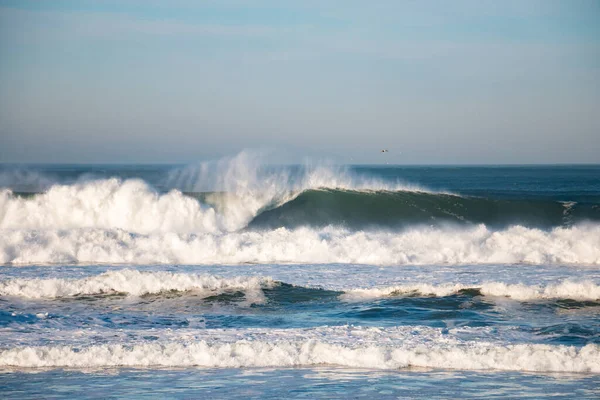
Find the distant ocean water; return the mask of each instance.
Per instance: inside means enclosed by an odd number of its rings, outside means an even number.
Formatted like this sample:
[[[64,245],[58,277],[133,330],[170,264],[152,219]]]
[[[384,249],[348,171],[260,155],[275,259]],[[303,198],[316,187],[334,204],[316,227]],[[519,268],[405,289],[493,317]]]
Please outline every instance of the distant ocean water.
[[[272,166],[244,153],[229,159],[194,165],[4,165],[0,167],[0,382],[4,396],[18,398],[105,397],[118,396],[290,398],[507,397],[555,395],[560,398],[599,398],[600,388],[600,166],[336,166],[332,165]]]

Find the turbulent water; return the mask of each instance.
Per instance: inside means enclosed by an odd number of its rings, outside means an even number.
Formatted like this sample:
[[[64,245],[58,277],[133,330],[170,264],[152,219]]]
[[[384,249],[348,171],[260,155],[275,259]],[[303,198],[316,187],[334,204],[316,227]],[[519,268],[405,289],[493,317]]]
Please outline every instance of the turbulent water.
[[[597,398],[600,378],[600,166],[529,167],[342,167],[329,165],[269,166],[248,152],[232,158],[190,166],[1,166],[0,171],[0,381],[7,395],[23,397],[58,396],[83,384],[119,387],[125,394],[136,388],[133,382],[146,376],[146,386],[168,395],[227,397],[227,392],[254,397],[380,397],[415,396],[440,397],[514,396],[522,391],[568,397]],[[189,384],[164,392],[164,380]],[[54,382],[55,392],[43,392],[44,382]],[[340,384],[319,385],[322,379]]]

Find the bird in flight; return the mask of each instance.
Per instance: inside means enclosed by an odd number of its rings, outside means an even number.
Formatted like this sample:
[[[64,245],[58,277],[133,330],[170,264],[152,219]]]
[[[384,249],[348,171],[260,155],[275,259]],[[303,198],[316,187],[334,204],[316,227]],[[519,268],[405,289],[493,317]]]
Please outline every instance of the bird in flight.
[[[381,153],[385,153],[389,151],[387,149],[383,149],[382,148]]]

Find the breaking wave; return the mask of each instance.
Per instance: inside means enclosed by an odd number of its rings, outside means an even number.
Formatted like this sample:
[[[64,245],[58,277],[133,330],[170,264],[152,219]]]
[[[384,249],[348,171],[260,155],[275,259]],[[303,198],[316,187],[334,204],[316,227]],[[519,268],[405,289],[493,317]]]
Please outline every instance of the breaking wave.
[[[483,225],[457,228],[416,227],[397,232],[385,231],[353,231],[341,228],[329,227],[321,229],[301,228],[290,230],[283,228],[267,231],[246,231],[214,234],[210,233],[197,234],[156,233],[149,235],[140,235],[117,229],[23,230],[0,230],[0,264],[56,264],[113,263],[139,265],[144,264],[217,264],[262,263],[349,263],[382,265],[429,264],[484,264],[505,263],[591,265],[600,265],[600,225],[580,225],[567,228],[555,228],[548,231],[517,226],[499,230],[493,230]]]
[[[140,180],[122,181],[115,178],[71,185],[54,185],[46,192],[27,197],[17,196],[7,189],[0,191],[0,229],[62,229],[87,228],[120,229],[138,233],[169,232],[182,233],[229,232],[246,228],[257,229],[296,228],[301,226],[322,227],[333,225],[356,229],[375,227],[404,227],[412,225],[469,224],[484,223],[489,226],[504,227],[516,225],[545,228],[572,225],[579,222],[600,220],[600,207],[539,200],[498,200],[410,190],[368,190],[319,188],[299,190],[279,189],[271,193],[262,192],[258,194],[221,192],[184,193],[176,190],[160,194]]]
[[[564,281],[560,283],[545,285],[510,284],[502,282],[486,282],[479,284],[446,284],[434,285],[426,283],[403,285],[398,285],[380,288],[366,288],[347,290],[343,297],[350,300],[359,300],[395,296],[430,296],[443,297],[465,292],[472,292],[486,296],[508,297],[521,301],[551,299],[587,300],[594,301],[600,299],[600,285],[590,281]]]
[[[167,193],[157,190],[141,179],[131,179],[123,180],[116,178],[81,181],[70,184],[54,184],[42,193],[27,194],[15,193],[10,188],[0,189],[0,229],[64,229],[87,228],[120,229],[137,233],[169,232],[182,233],[225,232],[241,230],[259,214],[264,211],[284,204],[307,190],[323,188],[346,190],[421,190],[407,185],[385,183],[378,180],[352,174],[346,168],[321,166],[296,169],[268,169],[256,165],[257,161],[243,153],[236,158],[173,171],[162,187],[172,188]]]
[[[19,196],[6,189],[0,191],[0,229],[35,229],[39,230],[89,228],[116,229],[145,234],[158,232],[191,233],[211,233],[239,231],[244,228],[257,229],[295,228],[305,226],[320,228],[331,225],[353,229],[396,228],[414,225],[473,224],[483,223],[488,226],[501,228],[516,225],[547,229],[559,226],[569,226],[586,221],[600,220],[600,207],[540,200],[496,200],[404,189],[400,190],[342,189],[316,186],[308,189],[275,188],[272,193],[257,189],[253,191],[185,193],[175,190],[161,194],[140,180],[121,180],[113,178],[70,185],[54,185],[43,193],[27,196]]]
[[[122,366],[143,367],[155,366],[174,367],[196,366],[226,368],[253,367],[282,367],[328,365],[362,368],[393,369],[419,367],[467,370],[508,370],[521,371],[595,373],[600,372],[600,346],[591,343],[583,347],[536,344],[511,344],[481,340],[476,341],[462,340],[452,332],[446,333],[441,329],[422,327],[372,328],[350,327],[321,327],[312,329],[266,330],[208,330],[197,338],[183,341],[147,342],[124,344],[105,344],[82,346],[51,346],[19,347],[0,351],[0,366],[26,368],[69,367],[81,368]]]
[[[320,298],[324,288],[319,286],[303,287],[275,281],[269,277],[240,276],[227,278],[210,275],[163,272],[146,272],[129,269],[111,270],[101,274],[78,279],[50,278],[46,279],[34,278],[17,278],[0,281],[0,296],[15,296],[27,298],[60,298],[93,295],[108,295],[117,293],[134,296],[139,296],[169,292],[193,292],[194,297],[207,297],[229,292],[244,292],[248,297],[263,298],[263,289],[277,290],[280,286],[285,287],[287,294],[293,297],[295,289],[301,296],[307,296],[307,292],[314,291],[315,298]],[[396,296],[429,296],[444,297],[467,292],[476,295],[507,297],[520,301],[549,299],[600,300],[600,285],[590,281],[574,281],[566,280],[559,283],[540,285],[515,284],[500,282],[441,284],[417,283],[384,287],[348,289],[337,289],[330,294],[339,294],[344,300],[360,300]]]
[[[262,293],[261,289],[271,287],[274,283],[271,278],[247,277],[222,278],[209,275],[187,274],[163,272],[142,272],[128,269],[128,270],[109,271],[100,275],[77,279],[16,279],[0,281],[0,296],[17,296],[31,298],[51,298],[120,293],[135,296],[175,291],[193,291],[195,296],[205,297],[212,296],[228,292],[240,291],[246,293],[247,297],[262,298]]]
[[[514,224],[545,229],[570,226],[587,221],[600,221],[600,205],[533,199],[499,199],[463,196],[449,193],[429,191],[414,185],[389,181],[353,172],[347,168],[329,165],[307,165],[300,167],[270,167],[264,165],[260,156],[251,152],[243,152],[235,157],[171,170],[166,177],[152,185],[141,179],[125,179],[77,175],[64,182],[53,182],[50,178],[23,171],[3,172],[0,179],[0,229],[63,230],[83,228],[118,229],[140,234],[163,233],[185,234],[235,232],[244,229],[264,229],[337,226],[351,229],[394,228],[418,225],[479,224],[502,229]],[[43,191],[36,193],[20,193],[17,188],[24,190],[32,186]]]
[[[88,227],[109,229],[114,228],[140,233],[163,232],[218,232],[223,222],[213,208],[206,206],[176,190],[165,194],[160,194],[152,190],[147,184],[140,180],[121,181],[114,178],[106,180],[89,182],[81,184],[52,186],[47,192],[29,197],[16,196],[9,190],[0,191],[0,229],[71,229]]]
[[[251,153],[242,153],[234,158],[172,170],[157,189],[140,179],[77,179],[71,183],[52,184],[44,192],[24,195],[0,188],[0,264],[100,263],[153,264],[179,263],[196,264],[219,263],[305,263],[418,264],[501,263],[600,264],[600,223],[600,208],[594,204],[564,203],[546,200],[504,200],[461,196],[454,194],[428,191],[415,186],[379,180],[354,173],[345,168],[321,165],[292,168],[268,168]]]
[[[447,223],[462,224],[469,223],[473,224],[484,223],[489,226],[498,226],[503,227],[516,224],[544,228],[559,226],[566,226],[583,221],[600,220],[600,208],[590,205],[583,205],[546,200],[503,200],[478,197],[469,197],[452,194],[402,190],[398,191],[362,191],[354,190],[322,189],[304,191],[292,200],[273,209],[264,211],[250,222],[250,227],[268,228],[308,226],[317,227],[331,225],[344,226],[358,229],[372,226],[387,227],[399,227],[420,224],[436,224]]]

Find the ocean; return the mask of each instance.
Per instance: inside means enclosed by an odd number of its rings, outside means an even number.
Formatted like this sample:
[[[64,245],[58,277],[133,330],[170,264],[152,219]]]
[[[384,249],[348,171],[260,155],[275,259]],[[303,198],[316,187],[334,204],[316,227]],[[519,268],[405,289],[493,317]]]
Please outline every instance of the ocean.
[[[248,152],[234,157],[190,165],[0,165],[0,390],[3,398],[358,398],[600,398],[600,165],[547,166],[343,166],[316,162],[290,166],[267,164]]]

